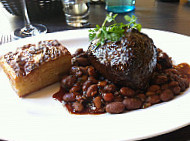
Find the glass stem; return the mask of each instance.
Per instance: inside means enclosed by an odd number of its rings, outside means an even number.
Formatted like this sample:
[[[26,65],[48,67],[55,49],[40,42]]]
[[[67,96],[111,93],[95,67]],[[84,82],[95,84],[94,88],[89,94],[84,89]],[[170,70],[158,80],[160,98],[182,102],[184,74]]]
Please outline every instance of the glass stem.
[[[25,26],[27,30],[31,30],[31,26],[30,21],[28,14],[28,13],[26,5],[26,1],[25,0],[21,0],[22,4],[23,12],[24,14],[24,18]]]

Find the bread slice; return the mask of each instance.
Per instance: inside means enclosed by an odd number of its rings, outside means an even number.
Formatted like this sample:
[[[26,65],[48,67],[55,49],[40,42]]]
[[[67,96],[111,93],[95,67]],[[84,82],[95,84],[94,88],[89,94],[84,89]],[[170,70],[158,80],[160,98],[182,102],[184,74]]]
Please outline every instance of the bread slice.
[[[38,45],[33,44],[29,44],[17,49],[17,51],[13,53],[14,52],[10,52],[1,57],[0,62],[0,64],[8,77],[14,90],[15,90],[19,97],[22,97],[26,95],[36,91],[46,86],[56,82],[60,80],[62,75],[67,74],[71,66],[71,55],[67,48],[62,45],[56,40],[45,40],[47,41],[42,41],[37,44]]]

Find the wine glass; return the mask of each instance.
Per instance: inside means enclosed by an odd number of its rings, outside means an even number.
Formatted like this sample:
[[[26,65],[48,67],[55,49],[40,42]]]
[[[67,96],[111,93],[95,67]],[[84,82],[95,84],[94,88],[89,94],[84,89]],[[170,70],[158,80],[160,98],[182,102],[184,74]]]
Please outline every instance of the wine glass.
[[[48,32],[47,31],[47,30],[46,26],[45,26],[41,24],[33,24],[33,26],[30,22],[30,19],[29,18],[27,9],[26,5],[26,1],[24,0],[20,0],[23,11],[24,17],[25,27],[16,29],[14,32],[14,38],[16,39],[28,37],[34,36],[44,33]]]

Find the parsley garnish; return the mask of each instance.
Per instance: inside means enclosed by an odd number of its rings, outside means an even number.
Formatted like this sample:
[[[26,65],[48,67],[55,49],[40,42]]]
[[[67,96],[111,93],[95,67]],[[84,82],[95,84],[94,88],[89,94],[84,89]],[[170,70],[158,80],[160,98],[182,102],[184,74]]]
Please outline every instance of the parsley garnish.
[[[118,41],[124,36],[125,28],[134,28],[140,31],[141,29],[141,24],[137,24],[136,22],[137,18],[133,15],[131,17],[127,15],[123,18],[130,23],[126,24],[120,23],[117,23],[115,19],[117,16],[117,14],[112,15],[112,13],[108,13],[101,27],[98,25],[96,25],[96,28],[92,30],[91,28],[89,31],[89,40],[91,41],[95,39],[97,39],[98,40],[96,46],[102,45],[104,44],[106,40],[113,41]],[[105,26],[107,22],[110,23],[114,23],[108,26]]]

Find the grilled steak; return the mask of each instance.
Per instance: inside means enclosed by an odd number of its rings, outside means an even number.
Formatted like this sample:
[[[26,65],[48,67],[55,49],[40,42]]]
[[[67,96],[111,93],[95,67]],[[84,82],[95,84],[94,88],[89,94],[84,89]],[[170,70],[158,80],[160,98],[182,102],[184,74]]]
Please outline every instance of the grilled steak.
[[[104,45],[96,47],[96,41],[92,41],[88,49],[88,53],[89,59],[92,65],[106,78],[110,80],[114,83],[119,85],[126,86],[136,89],[145,89],[148,85],[150,78],[152,75],[156,66],[157,60],[157,53],[156,48],[151,38],[150,39],[147,35],[140,32],[134,29],[130,29],[126,30],[125,35],[120,41],[114,42],[110,41],[106,41]]]

